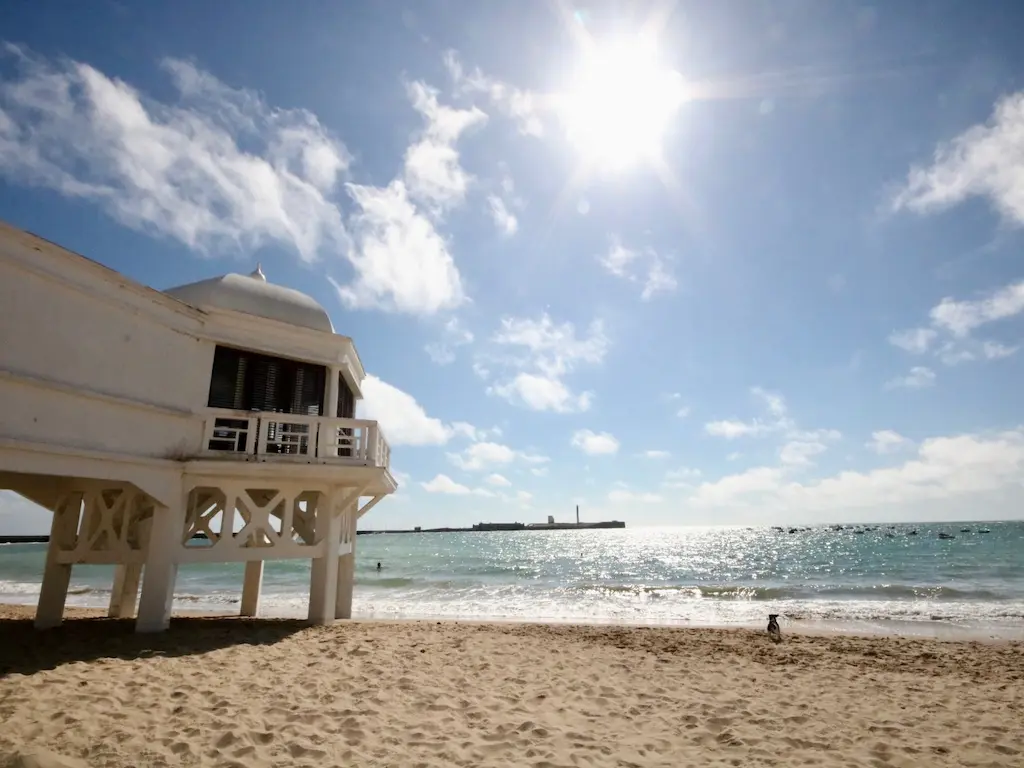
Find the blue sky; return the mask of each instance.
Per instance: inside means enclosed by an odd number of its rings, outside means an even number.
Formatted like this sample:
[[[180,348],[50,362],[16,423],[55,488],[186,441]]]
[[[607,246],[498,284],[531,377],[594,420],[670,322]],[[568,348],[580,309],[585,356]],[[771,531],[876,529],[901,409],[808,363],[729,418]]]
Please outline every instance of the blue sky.
[[[229,271],[249,271],[259,259],[270,280],[306,291],[327,307],[338,331],[354,338],[369,374],[364,413],[383,422],[402,489],[362,521],[374,527],[570,517],[579,502],[585,518],[615,517],[636,525],[1020,517],[1024,508],[1024,403],[1021,392],[1024,285],[1020,257],[1024,216],[1024,9],[1016,2],[880,4],[853,2],[643,3],[409,2],[284,4],[252,1],[212,3],[8,3],[0,7],[0,217],[161,289]],[[0,529],[45,528],[45,518],[5,495],[0,502]]]

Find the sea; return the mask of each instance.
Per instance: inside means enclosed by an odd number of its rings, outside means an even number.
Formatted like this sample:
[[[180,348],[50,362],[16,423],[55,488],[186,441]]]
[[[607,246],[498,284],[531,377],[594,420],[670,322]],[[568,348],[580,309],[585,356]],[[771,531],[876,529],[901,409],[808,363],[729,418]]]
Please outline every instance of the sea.
[[[384,534],[358,535],[354,613],[357,618],[397,619],[404,618],[703,626],[763,626],[769,613],[780,614],[783,625],[839,631],[942,637],[1024,640],[1024,521],[1013,522],[830,526],[788,528],[686,527],[591,530]],[[244,566],[240,564],[185,565],[179,571],[175,600],[177,610],[225,612],[238,609]],[[267,562],[260,613],[268,616],[297,617],[306,615],[310,562],[296,560]],[[0,602],[34,603],[38,596],[46,544],[0,545]],[[109,598],[112,566],[75,566],[68,605],[105,607]]]

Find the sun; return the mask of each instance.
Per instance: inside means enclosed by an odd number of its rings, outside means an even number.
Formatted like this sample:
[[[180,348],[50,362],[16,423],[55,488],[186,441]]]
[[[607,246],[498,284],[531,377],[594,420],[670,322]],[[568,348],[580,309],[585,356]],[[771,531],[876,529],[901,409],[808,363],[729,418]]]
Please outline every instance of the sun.
[[[685,85],[680,74],[659,64],[655,45],[641,37],[616,40],[600,45],[588,45],[567,91],[560,100],[560,117],[569,140],[580,152],[587,163],[610,170],[621,170],[645,159],[655,159],[660,156],[664,135],[673,117],[685,99]]]

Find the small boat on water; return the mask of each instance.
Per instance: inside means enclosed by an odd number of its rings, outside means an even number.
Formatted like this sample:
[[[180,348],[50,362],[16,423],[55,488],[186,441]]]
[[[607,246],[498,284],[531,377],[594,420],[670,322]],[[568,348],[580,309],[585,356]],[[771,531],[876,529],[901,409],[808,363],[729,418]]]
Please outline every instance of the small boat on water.
[[[981,534],[986,534],[991,533],[991,529],[983,528],[976,531]]]
[[[939,532],[938,537],[940,539],[948,540],[951,539],[955,539],[955,535],[943,532]]]

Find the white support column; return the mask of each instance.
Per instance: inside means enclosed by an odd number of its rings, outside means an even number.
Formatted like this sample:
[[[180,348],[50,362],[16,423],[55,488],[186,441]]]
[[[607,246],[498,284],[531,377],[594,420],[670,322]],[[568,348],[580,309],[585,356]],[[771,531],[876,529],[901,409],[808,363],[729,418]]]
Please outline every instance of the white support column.
[[[334,496],[339,492],[335,490],[328,494],[321,494],[317,507],[315,519],[316,538],[324,547],[322,555],[312,560],[308,615],[309,622],[316,624],[325,625],[333,622],[335,615],[339,559],[338,555],[342,522],[341,517],[335,513]]]
[[[244,580],[242,593],[240,615],[244,617],[256,617],[258,612],[264,569],[264,561],[248,561],[245,567]]]
[[[327,371],[326,394],[326,401],[324,407],[324,415],[333,418],[338,416],[337,410],[338,406],[340,368],[337,366],[328,366]]]
[[[168,506],[155,505],[146,549],[145,570],[141,598],[136,626],[136,632],[155,632],[164,630],[169,626],[174,589],[184,532],[186,494],[179,490],[172,499],[168,499]]]
[[[142,568],[141,563],[118,564],[115,569],[113,585],[108,611],[108,618],[130,618],[134,616],[137,607],[139,586],[141,578]]]
[[[80,493],[74,492],[61,498],[54,509],[44,573],[35,620],[35,628],[43,629],[59,626],[62,622],[65,604],[72,571],[72,564],[58,562],[58,553],[62,550],[70,550],[75,542],[80,520],[82,497]]]
[[[340,619],[351,619],[354,585],[354,578],[356,547],[356,529],[358,497],[350,503],[341,518],[347,530],[341,530],[342,538],[351,542],[351,552],[339,557],[335,609],[335,618]]]

